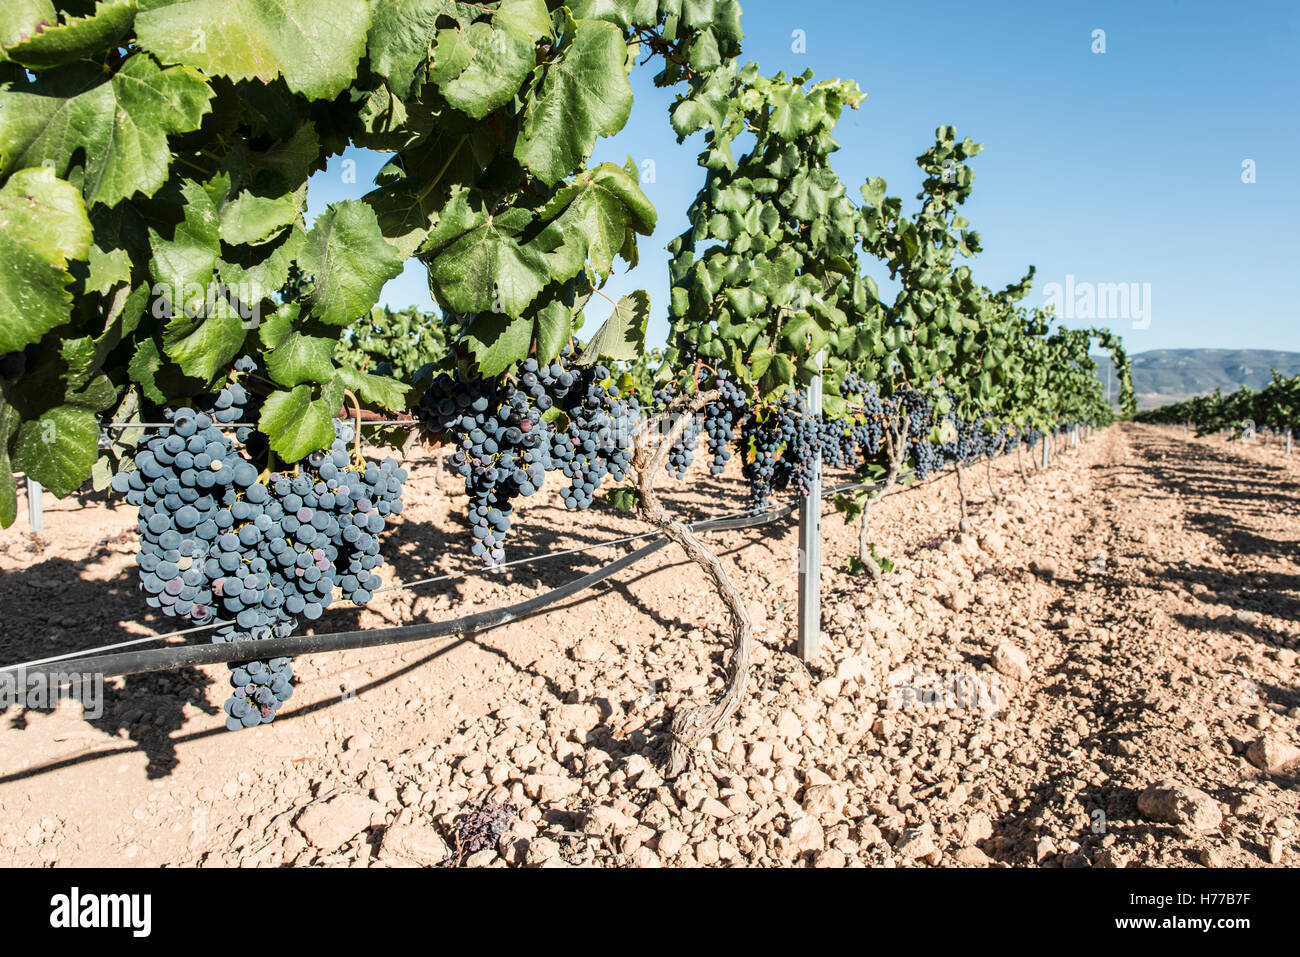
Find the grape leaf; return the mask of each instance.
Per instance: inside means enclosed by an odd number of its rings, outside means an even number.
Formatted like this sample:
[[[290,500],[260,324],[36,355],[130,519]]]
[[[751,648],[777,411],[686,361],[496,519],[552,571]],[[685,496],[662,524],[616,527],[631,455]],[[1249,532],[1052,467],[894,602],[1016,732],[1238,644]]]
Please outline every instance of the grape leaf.
[[[460,4],[455,0],[373,0],[373,22],[370,30],[368,51],[371,69],[385,80],[394,93],[404,98],[409,95],[417,68],[428,59],[431,41],[437,32],[436,25],[440,17],[449,16],[455,18],[462,27],[466,25],[460,14]]]
[[[169,322],[164,331],[164,352],[188,375],[204,381],[211,381],[218,371],[235,358],[243,344],[247,329],[244,319],[223,299],[216,299],[207,315],[194,318],[179,314]]]
[[[332,325],[345,325],[368,312],[376,302],[385,283],[401,273],[405,261],[399,251],[383,238],[374,209],[359,200],[347,200],[331,205],[314,223],[299,254],[299,265],[304,273],[316,277],[309,300],[311,311],[321,320]]]
[[[69,260],[86,259],[91,239],[91,226],[81,197],[72,185],[56,178],[54,171],[46,167],[16,172],[0,190],[0,262],[5,263],[0,278],[0,354],[15,351],[35,342],[48,330],[68,320],[71,304]]]
[[[0,389],[0,528],[8,528],[15,520],[17,512],[16,486],[9,454],[10,442],[19,425],[19,413],[8,401]]]
[[[219,235],[223,242],[233,245],[241,245],[259,242],[296,221],[300,206],[295,196],[264,197],[245,190],[220,209]]]
[[[364,372],[345,366],[338,369],[338,375],[344,386],[357,394],[364,403],[371,405],[377,405],[392,411],[399,411],[405,408],[408,388],[405,384],[393,378]]]
[[[96,4],[93,14],[80,17],[67,17],[56,25],[47,27],[22,42],[6,47],[3,52],[10,59],[30,69],[39,69],[73,62],[109,48],[122,38],[130,28],[136,11],[136,0],[109,0]]]
[[[197,129],[203,115],[209,111],[213,91],[199,72],[181,65],[161,69],[148,55],[131,55],[117,72],[109,76],[96,64],[79,64],[41,75],[30,85],[0,89],[0,172],[52,164],[57,175],[64,175],[77,151],[85,151],[83,192],[88,204],[99,203],[111,206],[138,192],[151,197],[165,181],[173,154],[167,143],[167,135]]]
[[[445,207],[437,224],[420,250],[427,264],[431,291],[439,302],[460,313],[488,313],[499,311],[513,317],[519,317],[543,289],[549,277],[549,269],[540,249],[519,243],[518,236],[533,218],[528,211],[515,208],[495,218],[476,202],[471,204],[467,190],[459,190]]]
[[[310,382],[324,383],[334,378],[335,368],[332,359],[335,343],[334,339],[307,335],[293,330],[265,357],[267,371],[275,382],[287,388]]]
[[[476,119],[481,119],[512,100],[536,63],[534,44],[549,32],[549,16],[544,0],[506,0],[491,16],[491,21],[480,20],[463,29],[441,30],[430,76],[450,105]]]
[[[57,20],[58,14],[51,0],[7,0],[0,8],[0,60],[4,60],[3,49],[25,41],[37,32],[42,25],[51,24]]]
[[[14,445],[13,466],[45,486],[57,497],[65,496],[82,485],[89,476],[98,454],[99,426],[94,413],[87,408],[70,405],[60,405],[49,410],[37,419],[24,422],[19,429]]]
[[[566,16],[565,37],[558,58],[540,68],[541,80],[527,106],[523,128],[517,140],[514,156],[547,186],[558,183],[591,154],[598,136],[610,136],[622,129],[630,114],[633,97],[626,70],[627,50],[622,32],[610,22],[595,20],[576,21]]]
[[[465,333],[466,340],[475,357],[480,372],[486,376],[494,376],[502,372],[513,363],[521,360],[528,355],[533,333],[533,320],[529,318],[512,318],[500,313],[487,312],[477,314]]]
[[[587,260],[601,277],[609,276],[614,258],[629,242],[629,232],[652,235],[657,218],[656,211],[635,180],[627,171],[612,163],[604,163],[595,170],[586,172],[560,190],[538,214],[543,220],[554,217],[538,240],[543,245],[554,244],[555,248],[547,257],[552,266],[551,278],[563,282],[576,275]]]
[[[616,305],[613,312],[584,348],[579,365],[593,365],[601,358],[632,361],[639,358],[644,350],[646,329],[649,313],[650,303],[648,294],[642,290],[637,290],[621,298]]]
[[[289,391],[276,391],[266,398],[259,421],[259,428],[268,438],[271,448],[288,463],[295,463],[312,452],[329,447],[334,439],[333,420],[340,408],[343,397],[343,384],[336,379],[325,387],[320,398],[312,399],[312,387],[302,384]]]
[[[313,99],[332,99],[350,85],[364,50],[371,17],[366,0],[141,0],[135,31],[141,47],[165,61],[194,67],[209,75],[226,76],[236,80],[259,79],[267,84],[282,75],[289,89]]]
[[[149,233],[154,254],[150,266],[156,296],[160,295],[176,309],[193,313],[200,309],[208,297],[208,287],[220,249],[216,207],[207,191],[193,180],[184,180],[179,187],[178,201],[184,217],[175,227],[172,238],[166,239],[150,226]]]

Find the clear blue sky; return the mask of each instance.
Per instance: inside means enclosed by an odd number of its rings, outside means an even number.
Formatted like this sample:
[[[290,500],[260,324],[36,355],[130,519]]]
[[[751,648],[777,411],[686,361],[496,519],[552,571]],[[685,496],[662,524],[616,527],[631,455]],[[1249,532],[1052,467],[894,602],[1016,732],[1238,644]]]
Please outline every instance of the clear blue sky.
[[[869,96],[841,120],[834,164],[853,194],[868,176],[880,176],[913,208],[921,177],[913,159],[932,143],[934,128],[948,122],[986,147],[974,161],[976,187],[965,211],[986,247],[972,266],[977,280],[996,289],[1036,264],[1039,275],[1028,303],[1042,303],[1046,283],[1150,283],[1150,328],[1134,329],[1134,318],[1067,320],[1066,325],[1108,325],[1123,334],[1131,352],[1160,348],[1300,348],[1300,1],[1229,4],[1218,2],[950,2],[904,3],[750,0],[744,4],[745,54],[767,73],[814,71],[815,79],[854,78]],[[686,210],[703,178],[695,163],[699,137],[677,146],[666,116],[672,95],[652,87],[653,63],[634,72],[635,109],[624,132],[598,145],[594,160],[654,160],[655,180],[642,185],[660,213],[656,234],[641,241],[641,266],[611,279],[608,292],[647,288],[652,300],[651,342],[666,337],[667,242],[684,229]],[[341,157],[311,181],[309,213],[365,192],[385,156],[353,150],[357,184],[341,183]],[[414,263],[383,290],[384,303],[432,307],[422,267]],[[1106,53],[1093,53],[1093,30],[1104,30]],[[1255,163],[1256,183],[1241,182],[1245,160]],[[804,30],[806,52],[795,52],[795,30]]]

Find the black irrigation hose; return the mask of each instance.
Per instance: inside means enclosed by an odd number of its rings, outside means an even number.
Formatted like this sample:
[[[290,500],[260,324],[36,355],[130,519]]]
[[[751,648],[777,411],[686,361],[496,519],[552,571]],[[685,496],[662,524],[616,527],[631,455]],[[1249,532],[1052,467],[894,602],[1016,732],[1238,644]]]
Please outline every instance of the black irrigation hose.
[[[0,668],[0,674],[43,675],[47,681],[70,682],[74,676],[121,676],[248,660],[252,651],[261,659],[359,649],[430,639],[454,634],[469,636],[537,615],[552,605],[597,584],[659,550],[670,541],[661,536],[642,547],[590,573],[546,593],[509,606],[441,622],[426,622],[390,628],[265,639],[258,641],[184,645],[67,660],[36,665]],[[688,526],[694,531],[736,530],[767,524],[788,516],[798,508],[797,503],[754,516],[701,521]],[[848,482],[823,490],[823,497],[862,488],[880,488],[879,482]]]
[[[516,604],[452,620],[421,623],[390,628],[214,644],[191,644],[2,669],[0,674],[45,675],[47,680],[70,681],[72,676],[98,675],[107,677],[169,670],[186,667],[245,661],[254,655],[263,659],[382,646],[456,634],[469,636],[538,614],[551,605],[587,589],[634,564],[668,544],[664,536],[588,574],[548,592]],[[767,524],[791,514],[797,506],[792,505],[756,516],[703,521],[690,526],[694,531],[732,530]]]

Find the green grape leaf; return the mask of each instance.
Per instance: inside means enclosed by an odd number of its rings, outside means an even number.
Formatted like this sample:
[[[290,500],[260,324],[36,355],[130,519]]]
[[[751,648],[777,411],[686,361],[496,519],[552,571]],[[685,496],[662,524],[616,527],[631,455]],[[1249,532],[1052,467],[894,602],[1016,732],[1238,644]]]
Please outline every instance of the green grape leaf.
[[[610,505],[619,512],[634,512],[641,502],[640,491],[631,485],[612,488],[607,492],[607,499]]]
[[[549,32],[549,17],[544,0],[506,0],[491,18],[491,22],[477,21],[463,31],[454,29],[440,31],[438,46],[430,76],[449,104],[476,119],[481,119],[512,100],[537,62],[534,50],[535,42]],[[445,38],[455,44],[456,48],[448,58],[444,49]],[[444,67],[444,56],[450,62],[450,67]]]
[[[38,340],[46,331],[68,320],[73,299],[67,287],[73,278],[68,268],[69,261],[86,259],[91,239],[91,226],[81,197],[73,186],[57,178],[50,168],[27,169],[14,174],[0,190],[0,262],[5,263],[0,275],[0,353],[16,351]]]
[[[270,83],[282,75],[289,89],[310,99],[331,99],[351,85],[364,50],[371,17],[366,0],[141,0],[135,30],[140,45],[166,62],[186,64],[210,75]]]
[[[644,290],[637,290],[621,298],[610,316],[585,346],[578,365],[593,365],[601,358],[630,361],[638,358],[644,353],[646,327],[649,315],[650,303],[649,296]]]
[[[658,215],[633,176],[613,163],[604,163],[595,170],[586,172],[560,190],[539,213],[539,218],[552,220],[538,240],[543,246],[554,245],[557,251],[547,256],[552,264],[552,279],[563,281],[573,277],[587,260],[598,275],[608,277],[614,259],[628,242],[629,232],[652,235]]]
[[[307,234],[296,227],[273,241],[258,245],[228,247],[215,266],[223,284],[231,288],[240,301],[252,309],[276,292],[288,279],[290,268],[306,241]]]
[[[513,209],[497,217],[491,216],[477,201],[471,205],[467,191],[461,190],[450,201],[421,249],[421,256],[427,264],[431,292],[439,302],[460,313],[489,313],[498,311],[517,318],[536,298],[549,279],[549,270],[542,252],[532,245],[521,245],[517,236],[533,217],[525,210]]]
[[[95,415],[90,409],[71,405],[60,405],[49,410],[38,418],[22,423],[14,442],[13,467],[41,483],[57,497],[63,497],[80,487],[89,477],[98,454],[99,426]]]
[[[307,335],[293,330],[270,352],[265,357],[266,368],[272,379],[280,385],[289,388],[305,383],[325,383],[334,378],[336,372],[332,358],[336,340]]]
[[[150,226],[149,232],[153,253],[150,268],[156,295],[160,295],[175,308],[192,314],[201,309],[208,296],[208,288],[220,248],[216,207],[210,195],[203,187],[191,180],[184,180],[180,186],[178,198],[184,217],[175,227],[171,239],[166,239]]]
[[[539,362],[547,362],[559,354],[572,332],[572,311],[560,300],[551,300],[538,310],[535,319],[534,335],[537,345],[537,358]]]
[[[154,338],[140,340],[128,366],[128,372],[132,380],[140,385],[142,392],[150,401],[161,405],[167,403],[167,397],[158,386],[157,375],[164,365],[164,361]]]
[[[610,136],[622,129],[630,114],[633,97],[626,70],[627,48],[621,31],[610,22],[591,20],[576,21],[566,18],[565,41],[557,59],[540,68],[541,80],[527,106],[522,130],[516,142],[514,157],[547,186],[558,183],[591,154],[598,136]]]
[[[335,437],[333,422],[341,407],[344,386],[336,379],[323,388],[321,397],[313,399],[313,389],[307,385],[300,385],[289,391],[277,391],[266,397],[259,421],[259,430],[267,436],[271,448],[288,463],[295,463],[314,451],[329,448]]]
[[[112,206],[138,192],[151,197],[166,180],[172,156],[167,135],[195,130],[209,109],[213,92],[202,75],[186,66],[161,68],[147,55],[130,56],[118,71],[110,76],[95,64],[80,64],[38,76],[33,84],[0,88],[0,172],[52,164],[57,175],[63,175],[79,150],[86,156],[83,190],[88,205],[96,203]]]
[[[221,241],[233,245],[255,244],[297,221],[300,206],[296,196],[265,197],[244,191],[220,209],[219,229]]]
[[[309,298],[310,309],[321,321],[334,325],[345,325],[368,312],[377,301],[384,284],[401,273],[405,261],[399,252],[383,238],[374,210],[360,200],[346,200],[332,205],[314,223],[299,255],[299,264],[304,274],[314,276],[315,282]]]
[[[512,318],[500,313],[487,312],[476,314],[465,332],[465,339],[475,358],[479,370],[483,375],[491,377],[499,374],[514,363],[520,361],[528,355],[531,345],[534,324],[531,318]]]
[[[168,323],[163,331],[164,353],[177,364],[186,375],[208,382],[238,354],[245,340],[247,329],[243,318],[223,299],[213,300],[211,310],[206,316],[190,317],[180,313]]]
[[[38,32],[42,26],[55,23],[59,15],[51,0],[8,0],[0,6],[0,60],[4,60],[3,49],[27,40]]]
[[[362,200],[375,211],[381,232],[386,240],[397,249],[403,259],[411,257],[426,239],[437,217],[435,207],[428,197],[422,195],[422,189],[404,179],[378,188],[363,196]]]
[[[415,72],[430,56],[431,42],[437,32],[436,24],[440,17],[453,17],[463,27],[467,25],[460,14],[461,4],[455,0],[372,0],[373,20],[368,39],[368,51],[371,69],[385,80],[390,89],[400,97],[407,97],[415,80]]]
[[[6,528],[12,525],[16,518],[17,512],[16,486],[9,451],[11,438],[18,428],[20,417],[18,412],[8,401],[0,388],[0,528]]]
[[[407,385],[391,377],[368,373],[344,366],[338,370],[339,377],[345,387],[357,394],[364,403],[371,405],[378,405],[393,412],[402,411],[406,406]]]
[[[136,12],[136,0],[108,0],[96,4],[93,14],[80,17],[67,17],[56,25],[47,27],[23,41],[11,46],[6,43],[3,52],[9,59],[31,69],[39,69],[70,63],[104,50],[116,44],[129,30]],[[0,43],[4,34],[0,33]]]

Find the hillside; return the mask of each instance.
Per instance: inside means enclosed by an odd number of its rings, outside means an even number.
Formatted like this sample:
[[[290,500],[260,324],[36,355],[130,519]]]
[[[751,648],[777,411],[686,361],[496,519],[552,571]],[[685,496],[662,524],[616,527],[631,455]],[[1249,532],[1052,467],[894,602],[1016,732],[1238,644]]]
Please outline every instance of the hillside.
[[[1149,351],[1132,355],[1135,390],[1142,408],[1158,406],[1222,388],[1224,392],[1234,391],[1245,385],[1258,389],[1269,381],[1271,370],[1275,367],[1285,375],[1300,374],[1300,352],[1271,350],[1171,349]],[[1108,356],[1097,356],[1100,378],[1114,389],[1113,368]]]

